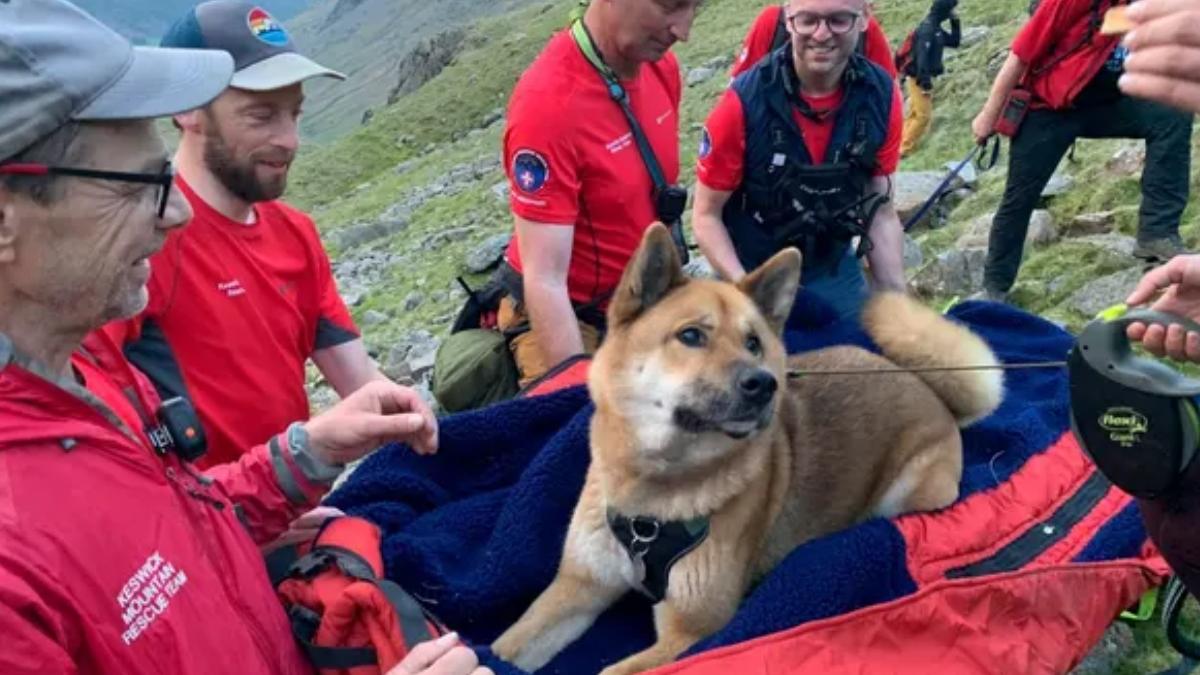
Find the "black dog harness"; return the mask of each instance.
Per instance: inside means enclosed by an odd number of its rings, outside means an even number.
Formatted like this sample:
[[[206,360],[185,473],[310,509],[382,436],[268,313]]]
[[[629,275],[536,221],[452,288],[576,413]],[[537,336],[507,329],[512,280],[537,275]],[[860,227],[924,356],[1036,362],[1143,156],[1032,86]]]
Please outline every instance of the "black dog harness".
[[[605,516],[610,530],[627,553],[633,566],[636,589],[655,603],[661,602],[666,595],[670,570],[677,561],[700,545],[708,536],[710,523],[708,517],[699,517],[684,521],[664,521],[648,516],[627,517],[609,508]]]

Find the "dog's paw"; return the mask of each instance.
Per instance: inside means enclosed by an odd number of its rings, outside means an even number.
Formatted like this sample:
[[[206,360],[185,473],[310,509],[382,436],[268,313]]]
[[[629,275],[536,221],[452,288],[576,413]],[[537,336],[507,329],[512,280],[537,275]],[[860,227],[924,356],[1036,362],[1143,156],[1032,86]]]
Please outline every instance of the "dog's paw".
[[[504,634],[491,645],[491,649],[498,657],[507,662],[514,662],[520,650],[521,645],[515,640],[511,630]]]

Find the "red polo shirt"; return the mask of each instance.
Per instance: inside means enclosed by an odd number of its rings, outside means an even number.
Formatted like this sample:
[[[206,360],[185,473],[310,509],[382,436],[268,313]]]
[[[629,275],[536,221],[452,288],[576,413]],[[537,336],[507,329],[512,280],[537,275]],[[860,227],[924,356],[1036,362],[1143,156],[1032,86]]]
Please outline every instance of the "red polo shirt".
[[[734,62],[731,73],[732,79],[755,64],[770,52],[783,9],[779,4],[773,4],[763,9],[753,23]],[[893,54],[886,35],[874,15],[869,15],[867,27],[865,31],[865,54],[866,58],[882,67],[894,79],[897,75]]]
[[[746,141],[745,119],[740,97],[730,88],[724,94],[708,117],[703,133],[706,137],[697,160],[697,179],[706,186],[714,190],[735,191],[742,183]],[[902,104],[898,87],[893,84],[893,96],[887,136],[877,155],[878,166],[875,175],[891,175],[898,167],[903,123]],[[813,120],[794,109],[793,113],[801,131],[809,153],[815,163],[823,163],[833,131],[836,112],[819,121]],[[841,90],[831,95],[822,97],[803,96],[814,111],[837,109],[841,102],[842,94]]]
[[[1028,85],[1036,96],[1052,109],[1066,108],[1100,70],[1120,41],[1120,36],[1105,36],[1095,32],[1087,42],[1092,26],[1092,0],[1044,0],[1029,21],[1020,29],[1012,44],[1012,52],[1024,63],[1037,70],[1061,57],[1059,61],[1042,73],[1028,76]],[[1108,8],[1120,3],[1102,0],[1099,10],[1101,17]]]
[[[568,30],[556,34],[519,80],[510,100],[502,149],[510,185],[510,208],[517,217],[542,224],[574,224],[572,252],[567,282],[570,300],[582,304],[614,288],[646,229],[656,218],[652,196],[653,184],[620,107],[610,98],[605,83],[580,51]],[[678,134],[681,81],[677,59],[669,52],[659,62],[643,64],[634,79],[623,82],[633,110],[651,145],[669,183],[677,181],[679,167]],[[523,270],[518,241],[515,235],[507,251],[507,260],[519,273]]]
[[[336,289],[330,265],[310,217],[278,201],[255,204],[256,224],[248,225],[230,220],[200,199],[180,177],[177,182],[196,214],[188,226],[171,232],[163,249],[151,259],[150,306],[135,319],[104,328],[123,345],[128,358],[152,380],[164,398],[182,394],[188,396],[196,407],[208,439],[208,452],[198,463],[202,468],[231,461],[280,432],[292,421],[308,419],[310,409],[305,389],[305,363],[315,350],[357,339],[359,333]]]

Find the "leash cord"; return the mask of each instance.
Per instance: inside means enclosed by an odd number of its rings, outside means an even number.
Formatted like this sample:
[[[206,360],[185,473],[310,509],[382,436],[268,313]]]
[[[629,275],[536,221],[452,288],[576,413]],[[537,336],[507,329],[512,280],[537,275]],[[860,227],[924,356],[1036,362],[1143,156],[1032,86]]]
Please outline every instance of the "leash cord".
[[[852,369],[844,370],[799,370],[789,369],[786,375],[790,378],[796,378],[817,375],[851,375],[901,373],[941,372],[989,370],[1005,370],[1061,368],[1067,366],[1067,361],[1051,361],[1047,362],[1024,362],[1007,364],[985,365],[947,366],[903,368]]]

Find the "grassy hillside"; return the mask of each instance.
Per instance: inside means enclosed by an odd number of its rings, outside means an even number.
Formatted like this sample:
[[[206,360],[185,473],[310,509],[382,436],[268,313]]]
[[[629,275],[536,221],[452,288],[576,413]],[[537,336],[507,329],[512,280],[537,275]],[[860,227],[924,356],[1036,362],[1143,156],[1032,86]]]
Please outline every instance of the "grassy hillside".
[[[329,145],[306,149],[294,171],[290,199],[313,213],[328,239],[335,262],[380,255],[395,261],[352,309],[358,319],[375,314],[366,331],[373,353],[382,354],[397,340],[418,327],[441,334],[457,306],[455,276],[464,273],[464,256],[488,237],[509,231],[510,223],[498,154],[503,123],[497,119],[517,78],[554,31],[563,26],[573,2],[565,0],[525,8],[500,17],[485,19],[472,28],[467,48],[441,74],[418,91],[379,111],[371,123]],[[937,169],[963,155],[971,146],[969,124],[988,94],[988,65],[1000,57],[1024,16],[1027,0],[997,0],[961,6],[964,27],[986,26],[991,30],[983,40],[950,56],[947,74],[936,83],[934,130],[916,154],[905,161],[902,170]],[[690,183],[700,124],[726,83],[725,71],[751,19],[765,3],[760,0],[709,0],[700,11],[690,41],[675,49],[686,71],[707,64],[717,67],[716,76],[685,90],[682,114],[682,163],[685,182]],[[1132,258],[1077,240],[1068,240],[1029,250],[1013,297],[1017,304],[1077,328],[1086,318],[1065,302],[1076,290],[1098,277],[1136,265]],[[1113,210],[1114,231],[1132,236],[1136,223],[1138,179],[1110,171],[1106,166],[1123,141],[1082,141],[1075,161],[1061,168],[1074,178],[1074,187],[1048,205],[1060,227],[1082,214]],[[1005,173],[1003,164],[981,178],[976,192],[954,210],[946,228],[917,234],[927,261],[953,246],[974,219],[997,208]],[[1167,667],[1177,660],[1163,642],[1156,622],[1133,626],[1133,648],[1125,647],[1116,666],[1101,672],[1148,673]],[[923,0],[894,0],[878,3],[878,15],[895,45],[928,7]],[[405,223],[396,233],[356,247],[342,245],[340,234],[368,223],[394,223],[398,217]],[[1184,215],[1184,240],[1195,246],[1198,224],[1195,206]],[[405,310],[406,299],[418,293],[436,298]],[[398,206],[406,202],[414,205],[410,214]]]

